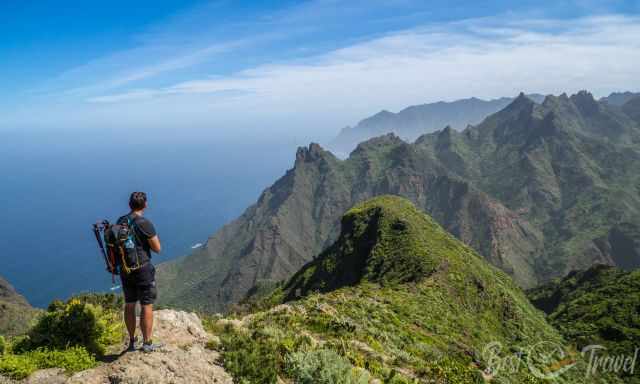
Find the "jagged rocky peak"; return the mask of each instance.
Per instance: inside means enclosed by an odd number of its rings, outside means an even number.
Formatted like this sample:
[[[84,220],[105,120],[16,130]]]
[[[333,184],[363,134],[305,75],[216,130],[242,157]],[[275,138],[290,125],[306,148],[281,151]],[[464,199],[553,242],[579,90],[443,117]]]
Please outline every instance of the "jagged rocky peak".
[[[536,104],[533,100],[528,97],[522,92],[508,105],[508,106],[501,111],[497,113],[498,115],[503,114],[516,114],[520,113],[524,111],[531,111]]]
[[[439,139],[450,138],[456,134],[457,132],[449,125],[448,125],[441,131],[440,131],[438,135]]]
[[[323,149],[319,144],[315,143],[310,143],[308,147],[299,147],[296,154],[296,163],[301,162],[313,162],[328,156],[334,157],[331,153]]]
[[[546,95],[541,105],[544,107],[551,108],[561,105],[565,105],[569,103],[570,103],[570,101],[569,96],[565,93],[560,94],[562,95],[556,96],[552,94]]]
[[[571,95],[570,99],[580,111],[582,113],[588,115],[592,114],[598,111],[600,107],[598,102],[591,93],[585,90],[583,90],[572,96]]]
[[[379,147],[389,145],[397,145],[405,143],[400,137],[393,133],[389,133],[384,135],[376,137],[370,139],[360,143],[356,148],[353,153],[357,153],[367,151]]]

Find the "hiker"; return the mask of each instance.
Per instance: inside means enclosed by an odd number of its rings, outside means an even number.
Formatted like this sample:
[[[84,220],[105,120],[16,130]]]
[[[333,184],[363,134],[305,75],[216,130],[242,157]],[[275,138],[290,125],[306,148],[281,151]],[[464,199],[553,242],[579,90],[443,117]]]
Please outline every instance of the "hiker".
[[[140,326],[143,337],[142,352],[154,352],[161,346],[152,342],[153,320],[153,304],[157,297],[157,291],[155,279],[155,268],[151,262],[151,252],[160,253],[161,245],[153,224],[142,215],[147,207],[147,195],[143,192],[132,192],[129,202],[130,213],[118,219],[118,223],[130,223],[133,233],[135,252],[138,256],[135,266],[120,271],[123,292],[125,300],[124,317],[130,340],[127,351],[135,351],[136,313],[136,303],[140,302],[141,307]]]

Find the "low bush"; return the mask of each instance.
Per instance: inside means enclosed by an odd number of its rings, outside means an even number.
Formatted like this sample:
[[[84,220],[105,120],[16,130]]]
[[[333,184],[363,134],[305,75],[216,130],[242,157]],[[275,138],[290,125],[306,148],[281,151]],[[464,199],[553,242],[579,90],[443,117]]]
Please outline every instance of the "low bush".
[[[102,307],[106,311],[111,311],[118,312],[122,311],[124,304],[124,299],[122,295],[117,295],[113,293],[85,293],[74,297],[74,299],[86,304],[90,304]]]
[[[97,356],[102,356],[105,352],[107,346],[114,344],[121,340],[123,336],[123,327],[119,312],[103,309],[102,305],[94,305],[89,302],[95,302],[96,296],[89,300],[82,297],[70,299],[67,303],[53,302],[45,313],[40,317],[35,325],[28,332],[26,338],[16,344],[14,350],[19,353],[36,350],[42,348],[61,350],[76,346],[83,347],[90,353]]]
[[[239,382],[256,383],[277,383],[278,364],[277,357],[277,346],[263,338],[254,338],[242,332],[229,328],[221,337],[222,345],[224,346],[222,355],[225,369]]]
[[[38,349],[21,354],[6,354],[0,357],[0,374],[19,380],[25,378],[38,369],[57,368],[62,368],[68,373],[78,372],[96,366],[96,360],[84,347],[74,347],[63,350]]]
[[[6,348],[6,342],[3,336],[1,334],[0,337],[0,356],[4,355]]]
[[[285,365],[285,370],[289,376],[293,378],[297,384],[367,384],[370,379],[370,375],[365,370],[357,370],[343,357],[331,350],[322,349],[308,352],[295,352],[287,355]]]

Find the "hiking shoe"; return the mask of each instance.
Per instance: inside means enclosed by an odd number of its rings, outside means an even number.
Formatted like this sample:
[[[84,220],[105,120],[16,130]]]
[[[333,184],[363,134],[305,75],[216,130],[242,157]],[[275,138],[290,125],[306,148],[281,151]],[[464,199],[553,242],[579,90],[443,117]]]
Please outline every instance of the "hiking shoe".
[[[129,345],[125,352],[135,352],[136,350],[135,343],[136,345],[137,339],[138,338],[135,338],[130,340]]]
[[[143,343],[141,350],[145,353],[150,353],[158,351],[163,347],[163,344],[145,343]]]

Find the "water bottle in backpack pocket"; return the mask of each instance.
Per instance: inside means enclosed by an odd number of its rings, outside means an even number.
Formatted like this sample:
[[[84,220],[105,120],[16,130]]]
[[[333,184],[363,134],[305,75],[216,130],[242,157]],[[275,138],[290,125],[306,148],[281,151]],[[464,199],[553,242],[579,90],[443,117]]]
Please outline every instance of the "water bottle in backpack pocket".
[[[109,253],[114,255],[116,265],[119,272],[127,274],[140,268],[146,261],[141,259],[137,237],[135,230],[135,223],[130,217],[126,217],[114,224],[108,227],[105,231],[104,237],[108,248]]]

